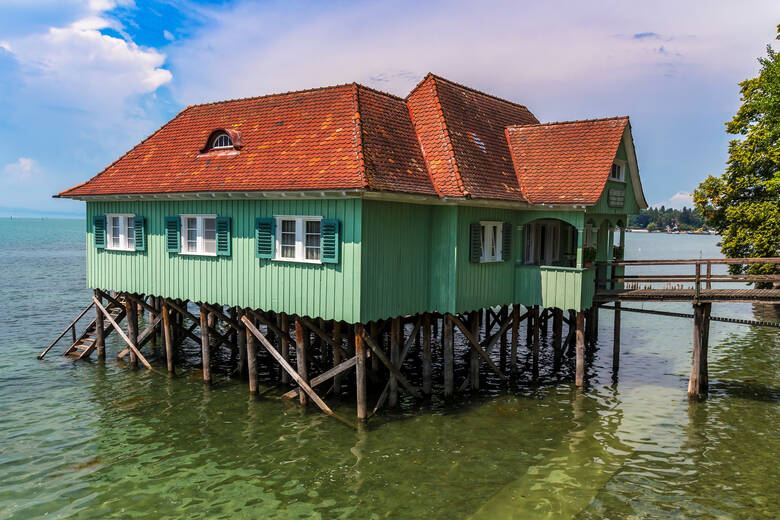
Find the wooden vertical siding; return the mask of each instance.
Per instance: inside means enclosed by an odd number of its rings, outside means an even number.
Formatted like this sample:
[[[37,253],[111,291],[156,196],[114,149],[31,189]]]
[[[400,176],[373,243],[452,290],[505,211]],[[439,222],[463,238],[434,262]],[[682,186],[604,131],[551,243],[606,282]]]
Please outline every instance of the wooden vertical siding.
[[[520,219],[520,211],[484,207],[458,206],[457,247],[456,254],[457,262],[456,299],[456,312],[463,312],[510,303],[514,300],[515,261],[519,253],[517,224]],[[474,263],[469,261],[469,237],[470,224],[478,221],[497,221],[512,223],[512,244],[510,258],[500,262]]]
[[[630,165],[626,162],[626,171],[624,175],[625,182],[608,180],[604,189],[597,203],[587,209],[587,214],[626,215],[639,214],[639,207],[634,194],[631,172],[629,171]],[[609,207],[609,189],[620,189],[625,190],[625,198],[623,208]],[[615,158],[627,161],[627,155],[623,144],[621,142]]]
[[[91,202],[87,204],[87,283],[89,287],[149,294],[234,306],[257,308],[302,315],[355,322],[360,319],[361,221],[361,201],[357,199],[310,200],[220,200]],[[272,217],[276,215],[314,215],[338,219],[341,227],[339,264],[308,264],[256,259],[254,229],[256,217]],[[231,255],[214,257],[181,255],[165,252],[164,220],[166,216],[177,216],[184,213],[214,214],[231,217]],[[147,251],[123,252],[95,248],[92,239],[92,216],[109,213],[132,213],[146,218]]]
[[[439,238],[431,231],[431,214],[434,207],[425,205],[364,200],[362,209],[363,225],[361,252],[361,320],[364,324],[369,321],[429,311],[429,290],[431,275],[431,267],[438,272],[438,262],[431,263],[432,246]]]
[[[595,268],[580,269],[567,267],[528,265],[518,265],[515,279],[516,302],[526,306],[540,305],[546,308],[555,307],[565,310],[572,309],[577,311],[589,308],[592,304],[595,280],[594,276]]]

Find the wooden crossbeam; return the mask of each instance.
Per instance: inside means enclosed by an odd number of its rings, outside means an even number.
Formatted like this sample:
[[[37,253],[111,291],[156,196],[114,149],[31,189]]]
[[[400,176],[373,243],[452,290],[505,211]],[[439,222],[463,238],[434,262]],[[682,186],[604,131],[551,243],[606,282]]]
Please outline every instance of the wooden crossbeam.
[[[217,318],[225,323],[237,331],[243,330],[244,328],[239,322],[226,315],[223,310],[212,305],[211,304],[203,303],[207,310],[217,316]]]
[[[153,332],[156,328],[160,322],[162,318],[162,314],[160,312],[155,318],[142,332],[139,336],[137,346],[139,349],[145,345],[151,338]],[[126,348],[117,355],[117,359],[123,358],[130,353],[130,349]],[[91,352],[91,350],[84,352]],[[83,353],[81,357],[85,356]]]
[[[420,398],[423,396],[418,389],[412,385],[400,371],[400,370],[393,365],[381,349],[376,344],[372,338],[362,330],[361,335],[364,341],[378,358],[396,378],[401,385],[414,396]]]
[[[295,340],[289,335],[287,331],[283,331],[274,323],[261,314],[251,309],[247,309],[246,312],[259,321],[265,325],[276,334],[281,337],[285,339],[291,344],[295,344]]]
[[[478,339],[472,333],[462,322],[462,321],[452,314],[447,315],[452,322],[466,337],[469,341],[471,346],[485,361],[491,369],[500,377],[506,381],[507,376],[499,369],[488,355],[482,348]]]
[[[313,378],[309,383],[312,388],[316,387],[330,379],[348,370],[356,365],[357,361],[357,357],[355,356],[341,363],[327,371]],[[298,396],[299,390],[296,388],[282,395],[283,398],[288,398],[292,399]]]
[[[133,294],[124,293],[125,297],[133,301],[139,305],[152,314],[156,314],[158,311],[147,303],[144,298],[140,298]]]
[[[171,300],[166,301],[170,307],[185,317],[189,319],[194,323],[200,323],[200,318],[195,316],[189,312],[186,308],[186,303],[182,306],[180,306]]]
[[[402,350],[397,368],[400,370],[413,343],[415,337],[422,325],[423,320],[421,316],[415,324],[412,332],[408,338]],[[375,406],[370,415],[374,415],[383,405],[387,398],[390,387],[390,382],[388,381],[379,397]]]
[[[152,366],[140,352],[133,343],[121,329],[110,314],[96,297],[93,295],[93,300],[95,304],[101,311],[105,317],[114,327],[115,331],[119,334],[129,347],[135,354],[144,366],[149,370],[153,370]]]
[[[106,299],[109,302],[120,308],[124,308],[124,304],[120,302],[116,299],[112,297],[104,291],[97,289],[96,291],[101,297]]]
[[[266,349],[277,361],[299,386],[317,405],[326,414],[334,417],[338,417],[317,394],[311,387],[292,367],[270,343],[265,337],[254,325],[248,317],[244,316],[242,320],[247,329]]]

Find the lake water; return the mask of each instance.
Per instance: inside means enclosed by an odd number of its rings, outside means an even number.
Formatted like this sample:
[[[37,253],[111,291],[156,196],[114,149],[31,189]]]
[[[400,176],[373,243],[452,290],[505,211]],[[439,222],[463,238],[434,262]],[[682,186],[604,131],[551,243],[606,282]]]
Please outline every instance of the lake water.
[[[194,366],[173,379],[116,362],[120,339],[112,334],[106,363],[72,361],[59,356],[66,345],[57,346],[43,362],[35,357],[90,300],[85,284],[84,222],[76,220],[0,220],[0,518],[394,518],[498,519],[507,518],[780,518],[780,406],[780,331],[713,322],[711,328],[709,400],[690,404],[686,397],[692,330],[691,320],[624,312],[620,377],[617,385],[611,380],[611,311],[600,313],[600,342],[588,368],[588,390],[582,395],[573,387],[573,360],[553,374],[549,348],[543,348],[540,382],[534,385],[525,374],[508,389],[489,374],[479,396],[460,395],[455,403],[402,401],[400,410],[373,418],[368,431],[354,431],[316,411],[274,399],[249,400],[246,383],[220,376],[213,387],[205,389]],[[715,236],[627,234],[627,258],[720,257]],[[744,304],[714,304],[714,316],[775,319],[771,311]],[[353,403],[328,400],[345,416],[354,417]],[[666,304],[665,309],[690,313],[690,304]],[[523,368],[530,362],[527,350],[521,347]],[[459,366],[455,383],[460,384],[466,370]]]

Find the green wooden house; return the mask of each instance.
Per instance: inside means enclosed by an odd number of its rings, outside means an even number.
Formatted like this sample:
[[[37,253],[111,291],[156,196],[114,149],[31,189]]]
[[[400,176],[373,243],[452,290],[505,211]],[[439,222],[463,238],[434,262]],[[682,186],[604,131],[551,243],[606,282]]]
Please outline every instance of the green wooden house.
[[[621,255],[626,219],[646,207],[628,117],[543,124],[525,107],[428,74],[405,99],[354,84],[190,106],[91,179],[56,196],[86,201],[87,286],[107,293],[132,294],[355,324],[433,313],[457,315],[488,308],[517,305],[580,311],[591,307],[596,270],[589,263]]]

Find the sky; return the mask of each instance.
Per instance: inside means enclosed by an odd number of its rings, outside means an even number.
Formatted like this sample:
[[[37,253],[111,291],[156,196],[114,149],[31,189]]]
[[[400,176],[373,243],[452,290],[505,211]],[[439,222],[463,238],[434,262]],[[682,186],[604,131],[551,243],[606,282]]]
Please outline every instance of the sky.
[[[720,175],[726,162],[729,137],[724,126],[739,106],[739,82],[756,75],[767,45],[773,44],[780,16],[779,1],[547,1],[437,1],[349,2],[141,0],[0,0],[0,215],[84,215],[83,202],[55,199],[51,195],[91,178],[187,106],[197,103],[354,82],[404,96],[429,72],[525,105],[543,122],[630,115],[645,196],[650,204],[681,207],[691,202],[690,192],[709,174]]]

